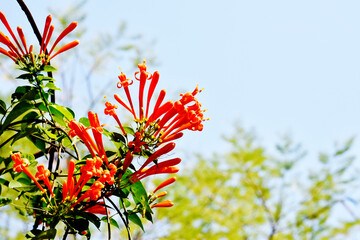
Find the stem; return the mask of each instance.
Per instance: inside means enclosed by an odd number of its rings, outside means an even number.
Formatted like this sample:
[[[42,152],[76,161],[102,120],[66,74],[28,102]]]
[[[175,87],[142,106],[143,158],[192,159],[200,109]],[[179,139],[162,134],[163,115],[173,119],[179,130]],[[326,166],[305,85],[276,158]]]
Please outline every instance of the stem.
[[[69,228],[70,227],[66,226],[66,229],[62,240],[66,240],[67,237],[69,232]]]
[[[27,7],[23,0],[17,0],[17,1],[21,8],[24,12],[27,17],[30,24],[36,36],[40,46],[41,48],[42,37],[38,28],[31,13]],[[54,160],[55,153],[55,149],[52,149],[51,147],[49,155],[49,161],[48,168],[51,172],[52,171],[52,167]],[[50,95],[51,93],[51,97],[50,101],[53,103],[55,103],[55,91],[53,90],[49,90]],[[52,72],[48,72],[48,76],[52,78],[53,77]],[[46,55],[47,54],[47,50],[45,50]],[[50,115],[52,114],[49,111]],[[50,65],[50,61],[48,64]],[[52,82],[54,81],[49,81]]]
[[[269,223],[271,228],[271,232],[269,236],[268,237],[269,240],[272,240],[275,235],[277,231],[277,222],[271,212],[265,199],[264,195],[262,191],[259,187],[252,179],[248,171],[246,171],[248,180],[250,181],[250,185],[252,186],[256,196],[261,202],[262,207],[264,208],[265,212],[267,215]]]
[[[131,237],[129,225],[128,225],[126,220],[124,218],[121,212],[114,202],[108,197],[105,198],[112,204],[112,205],[120,216],[126,228],[128,236],[128,240],[129,240],[133,239]]]
[[[28,19],[29,22],[39,42],[39,45],[41,45],[42,39],[42,37],[39,31],[31,13],[27,7],[23,0],[17,0],[18,3]]]
[[[127,210],[123,201],[123,198],[120,198],[121,203],[124,210],[124,214],[126,218],[127,224],[129,224],[128,214]]]
[[[36,135],[31,134],[29,135],[40,140],[52,146],[49,149],[50,152],[51,150],[52,149],[57,149],[61,146],[57,146],[53,141],[47,141],[47,140],[40,137]],[[13,138],[17,135],[15,135],[13,136],[9,139],[4,142],[0,145],[0,148],[8,142]],[[76,158],[77,158],[77,157],[65,149],[64,148],[64,152],[65,152],[71,156],[71,157]],[[18,132],[21,132],[21,130],[16,129],[12,129],[12,127],[10,130]]]
[[[111,240],[111,232],[110,221],[107,207],[105,203],[105,197],[103,197],[104,204],[105,206],[107,219],[108,233],[108,240]]]

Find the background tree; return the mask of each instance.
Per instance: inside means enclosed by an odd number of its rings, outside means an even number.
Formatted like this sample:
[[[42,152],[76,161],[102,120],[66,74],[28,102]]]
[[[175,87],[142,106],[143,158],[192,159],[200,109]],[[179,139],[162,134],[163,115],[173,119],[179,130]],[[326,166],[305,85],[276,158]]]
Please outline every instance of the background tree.
[[[205,159],[199,156],[197,162],[182,171],[177,181],[169,193],[169,197],[177,204],[171,211],[158,211],[158,217],[168,223],[167,231],[162,231],[162,239],[346,239],[355,234],[360,222],[356,216],[354,203],[358,184],[360,179],[355,170],[356,163],[349,152],[353,138],[330,154],[320,154],[317,160],[304,158],[305,154],[300,145],[294,144],[289,138],[285,138],[281,144],[276,146],[277,154],[269,154],[270,150],[258,145],[254,134],[239,127],[234,136],[226,140],[231,146],[229,151],[222,150],[209,159]]]

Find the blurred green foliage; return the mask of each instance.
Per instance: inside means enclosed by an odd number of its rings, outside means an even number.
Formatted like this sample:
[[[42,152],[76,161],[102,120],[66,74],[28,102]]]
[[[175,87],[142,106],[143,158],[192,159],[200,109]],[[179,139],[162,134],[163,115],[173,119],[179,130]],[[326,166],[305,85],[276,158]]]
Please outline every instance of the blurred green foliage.
[[[197,161],[194,165],[182,170],[177,181],[170,191],[169,198],[174,200],[175,206],[170,210],[158,211],[158,218],[164,220],[168,229],[160,239],[306,239],[347,239],[353,233],[356,226],[360,223],[352,207],[355,200],[350,198],[351,191],[355,192],[360,180],[354,169],[354,158],[349,152],[354,139],[351,139],[342,146],[336,149],[333,154],[320,154],[317,160],[309,159],[299,144],[294,144],[290,138],[284,138],[281,144],[276,146],[277,152],[271,155],[268,149],[258,145],[254,134],[238,127],[234,136],[226,140],[231,145],[231,149],[215,155],[211,159],[206,159],[199,156]]]

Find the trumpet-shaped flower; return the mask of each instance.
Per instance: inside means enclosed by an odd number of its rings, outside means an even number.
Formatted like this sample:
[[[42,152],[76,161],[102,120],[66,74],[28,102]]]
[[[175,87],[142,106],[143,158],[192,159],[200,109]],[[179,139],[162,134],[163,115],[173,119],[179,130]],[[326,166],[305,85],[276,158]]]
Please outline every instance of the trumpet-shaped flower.
[[[152,205],[151,208],[160,207],[172,207],[174,205],[170,200],[166,200],[164,201],[163,201],[159,203]]]
[[[14,171],[19,172],[23,172],[30,177],[42,192],[46,192],[45,191],[27,167],[28,167],[29,163],[27,159],[22,159],[20,153],[16,153],[11,155],[12,160],[15,162],[13,168]]]
[[[24,34],[21,28],[17,26],[17,32],[20,38],[20,42],[18,41],[7,20],[4,14],[0,10],[0,19],[3,24],[7,30],[10,34],[14,42],[11,41],[10,38],[0,31],[0,43],[4,44],[8,49],[0,48],[0,53],[4,54],[13,60],[17,64],[22,67],[27,68],[38,69],[41,65],[46,64],[53,58],[57,55],[70,49],[78,45],[79,41],[75,40],[61,47],[59,50],[55,51],[54,52],[55,48],[62,39],[71,32],[77,27],[77,23],[73,22],[65,29],[61,33],[57,38],[49,52],[47,51],[47,47],[49,43],[53,33],[54,29],[54,25],[50,26],[52,19],[51,14],[46,18],[45,25],[41,41],[40,50],[38,54],[33,54],[33,44],[28,49]]]
[[[51,185],[49,180],[50,172],[47,168],[46,170],[43,164],[37,166],[38,171],[35,175],[36,178],[40,180],[43,180],[45,185],[46,185],[50,192],[53,197],[54,195]]]
[[[176,181],[176,177],[171,177],[173,178],[170,178],[161,183],[153,192],[154,193],[163,188],[175,182]]]
[[[177,139],[183,136],[183,130],[201,131],[203,128],[202,122],[206,120],[203,116],[204,110],[201,109],[201,104],[195,97],[200,91],[197,85],[195,90],[181,95],[179,100],[174,102],[170,101],[164,102],[166,91],[161,89],[157,101],[152,109],[150,105],[151,99],[154,93],[160,77],[157,71],[152,74],[148,73],[145,61],[138,65],[139,71],[135,72],[135,77],[139,82],[138,100],[139,106],[138,114],[136,113],[130,91],[130,87],[134,82],[123,73],[119,76],[120,81],[117,86],[124,89],[127,98],[127,102],[117,94],[114,95],[115,100],[119,103],[132,114],[137,125],[137,132],[141,133],[142,141],[149,145],[158,145],[165,142],[169,142]],[[123,129],[114,109],[118,108],[108,102],[106,104],[105,113],[114,117],[122,129]],[[146,81],[150,81],[149,89],[145,92],[146,86]],[[145,94],[147,97],[145,103]]]

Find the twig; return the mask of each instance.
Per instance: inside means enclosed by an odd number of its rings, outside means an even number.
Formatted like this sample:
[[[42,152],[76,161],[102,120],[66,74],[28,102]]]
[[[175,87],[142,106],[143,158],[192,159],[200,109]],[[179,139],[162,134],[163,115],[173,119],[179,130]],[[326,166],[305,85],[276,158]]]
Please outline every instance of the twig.
[[[128,240],[131,240],[132,239],[131,236],[129,227],[126,220],[124,218],[121,212],[114,202],[108,197],[105,198],[113,205],[113,206],[117,212],[120,216],[126,228],[128,236]]]
[[[66,229],[62,240],[66,240],[67,237],[70,229],[68,228],[70,227],[66,226]]]
[[[33,17],[31,13],[27,7],[23,0],[17,0],[18,3],[28,19],[29,22],[39,42],[39,45],[41,45],[42,39],[42,37],[38,29]]]
[[[107,207],[105,203],[105,197],[103,197],[104,204],[106,211],[107,220],[108,232],[108,240],[111,240],[111,231],[110,220]]]
[[[23,0],[17,0],[17,1],[21,8],[24,12],[36,36],[40,46],[41,46],[42,38],[42,37],[38,28],[31,13],[27,7]],[[52,149],[51,147],[49,154],[49,161],[48,168],[51,172],[52,171],[52,167],[54,160],[55,153],[55,149]],[[53,90],[49,90],[50,96],[51,94],[50,101],[53,103],[55,103],[55,91]],[[52,72],[48,72],[48,76],[52,78],[53,78]],[[47,50],[45,50],[46,55],[47,54]],[[48,64],[50,65],[50,61]],[[54,81],[49,81],[52,82]]]

